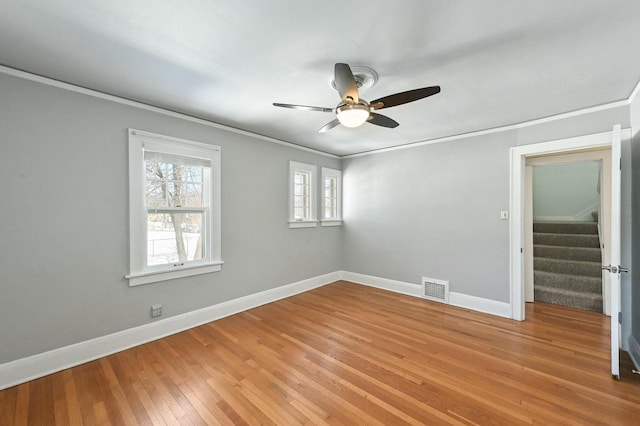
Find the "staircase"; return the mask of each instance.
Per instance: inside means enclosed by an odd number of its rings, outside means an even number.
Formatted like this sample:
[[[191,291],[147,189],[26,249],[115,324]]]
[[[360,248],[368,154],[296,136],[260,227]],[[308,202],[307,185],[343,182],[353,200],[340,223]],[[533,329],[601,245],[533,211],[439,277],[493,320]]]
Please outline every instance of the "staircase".
[[[536,222],[533,231],[534,253],[534,300],[599,312],[603,312],[601,261],[601,251],[596,222]]]

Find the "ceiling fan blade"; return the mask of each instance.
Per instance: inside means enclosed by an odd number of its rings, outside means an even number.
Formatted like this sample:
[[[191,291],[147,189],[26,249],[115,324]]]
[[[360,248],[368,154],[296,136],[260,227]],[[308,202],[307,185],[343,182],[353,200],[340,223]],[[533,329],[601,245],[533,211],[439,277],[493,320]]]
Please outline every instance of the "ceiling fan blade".
[[[323,112],[333,112],[332,108],[319,107],[311,106],[299,105],[289,104],[277,103],[273,103],[273,106],[293,109],[302,110],[316,111]]]
[[[368,121],[369,123],[383,127],[390,128],[394,128],[399,126],[399,123],[392,119],[386,116],[372,112],[371,111]]]
[[[323,133],[339,125],[341,123],[337,120],[339,119],[334,119],[326,124],[321,128],[318,131],[318,133]]]
[[[351,69],[348,64],[340,63],[335,63],[334,75],[335,85],[340,96],[343,101],[349,103],[358,103],[359,99],[357,84]]]
[[[373,109],[382,109],[404,104],[411,102],[434,95],[440,92],[440,86],[433,86],[431,87],[421,88],[398,93],[374,100],[369,103],[375,108]]]

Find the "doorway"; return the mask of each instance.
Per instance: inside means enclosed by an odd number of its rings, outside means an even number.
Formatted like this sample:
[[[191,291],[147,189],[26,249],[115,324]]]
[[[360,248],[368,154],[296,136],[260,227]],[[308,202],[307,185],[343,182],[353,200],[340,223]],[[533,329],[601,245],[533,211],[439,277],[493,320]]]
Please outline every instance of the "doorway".
[[[525,264],[525,199],[526,195],[525,186],[525,179],[526,161],[528,157],[574,154],[592,150],[605,150],[611,147],[612,132],[604,132],[596,134],[515,147],[511,148],[510,187],[510,208],[511,212],[510,233],[510,301],[512,318],[520,321],[525,320]]]
[[[610,285],[609,274],[601,273],[601,266],[610,263],[610,252],[611,180],[611,151],[609,146],[597,149],[575,150],[569,153],[527,156],[525,161],[524,266],[525,302],[542,301],[610,314]]]

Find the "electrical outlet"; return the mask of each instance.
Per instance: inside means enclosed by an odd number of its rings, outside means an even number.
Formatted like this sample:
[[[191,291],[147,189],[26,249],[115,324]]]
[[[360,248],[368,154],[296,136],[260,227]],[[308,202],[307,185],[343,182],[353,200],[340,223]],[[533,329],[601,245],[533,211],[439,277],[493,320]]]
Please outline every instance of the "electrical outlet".
[[[160,304],[155,304],[151,306],[151,317],[158,317],[162,315],[162,305]]]

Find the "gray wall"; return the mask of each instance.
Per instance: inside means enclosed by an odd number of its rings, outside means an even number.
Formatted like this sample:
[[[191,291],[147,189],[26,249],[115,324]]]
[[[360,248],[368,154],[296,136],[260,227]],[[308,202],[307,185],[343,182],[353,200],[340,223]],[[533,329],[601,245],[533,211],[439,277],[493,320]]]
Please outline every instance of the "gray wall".
[[[632,279],[630,285],[630,295],[628,299],[623,301],[623,308],[627,305],[631,314],[632,334],[635,341],[640,344],[640,278],[633,278],[634,277],[640,277],[640,167],[640,96],[637,95],[631,106],[631,117],[633,138],[632,141],[632,165],[633,169],[632,192],[632,201],[633,223],[637,224],[632,229],[632,237],[633,245],[632,258],[630,264],[630,268],[632,273]],[[634,354],[636,361],[640,362],[640,352],[635,352]],[[640,364],[635,366],[640,369]]]
[[[347,159],[343,163],[345,205],[344,249],[347,254],[344,267],[348,271],[419,284],[422,276],[450,281],[450,291],[506,302],[509,298],[508,264],[509,222],[500,219],[500,210],[509,208],[509,173],[508,152],[514,137],[514,132],[503,132],[490,135]]]
[[[533,212],[534,220],[570,220],[591,221],[595,220],[591,214],[592,211],[599,212],[600,196],[599,187],[601,162],[588,162],[584,163],[554,165],[534,166],[532,172],[533,206]]]
[[[418,284],[421,276],[450,280],[450,291],[509,303],[509,222],[500,220],[500,210],[509,208],[509,147],[608,131],[619,122],[624,129],[630,125],[629,106],[617,108],[486,135],[347,159],[343,162],[345,205],[344,248],[345,253],[344,270]],[[627,170],[623,179],[630,180]]]
[[[621,333],[621,346],[623,350],[629,351],[629,342],[632,332],[632,320],[633,310],[631,302],[632,292],[632,284],[634,271],[630,268],[626,265],[631,265],[633,256],[633,248],[632,235],[633,231],[632,204],[633,200],[632,185],[632,140],[623,140],[621,154],[622,158],[621,185],[621,265],[626,266],[629,268],[629,273],[622,273],[620,282],[622,318]],[[639,305],[635,305],[637,310]]]
[[[6,362],[150,322],[150,304],[163,303],[164,318],[341,269],[341,227],[288,229],[288,161],[293,160],[340,169],[340,160],[244,136],[185,120],[0,74],[0,198],[3,207],[0,211],[0,363]],[[219,145],[222,153],[222,252],[225,263],[221,272],[129,288],[125,278],[129,268],[127,127]]]

